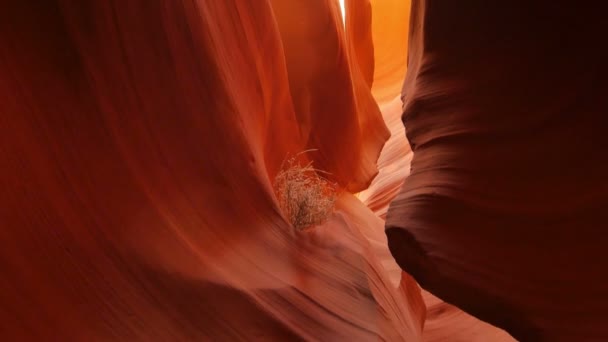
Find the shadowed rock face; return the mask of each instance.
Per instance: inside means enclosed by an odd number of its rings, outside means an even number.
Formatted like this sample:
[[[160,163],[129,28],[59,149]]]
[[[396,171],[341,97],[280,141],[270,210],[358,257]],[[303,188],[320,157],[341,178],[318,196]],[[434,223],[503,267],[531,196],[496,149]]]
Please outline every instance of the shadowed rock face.
[[[608,260],[605,256],[608,237],[605,230],[608,220],[608,140],[605,132],[608,127],[608,89],[605,40],[608,24],[604,17],[606,4],[598,3],[582,5],[567,1],[508,2],[492,3],[484,1],[445,2],[419,0],[412,3],[408,72],[403,87],[403,120],[414,155],[409,176],[389,209],[386,226],[390,249],[398,263],[426,289],[441,298],[484,320],[503,328],[522,341],[600,341],[608,339],[608,316],[605,309],[608,302]]]

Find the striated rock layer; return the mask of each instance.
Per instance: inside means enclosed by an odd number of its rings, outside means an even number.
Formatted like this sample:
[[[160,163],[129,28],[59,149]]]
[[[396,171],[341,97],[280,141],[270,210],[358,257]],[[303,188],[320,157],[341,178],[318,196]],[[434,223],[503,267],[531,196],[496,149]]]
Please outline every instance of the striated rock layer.
[[[352,192],[361,191],[367,187],[377,172],[376,162],[384,142],[388,139],[389,134],[377,105],[370,93],[370,86],[366,82],[358,62],[364,52],[347,49],[339,5],[336,0],[271,0],[284,48],[289,81],[289,86],[300,130],[306,145],[306,149],[316,149],[310,155],[319,169],[331,171],[330,178],[335,179]]]
[[[352,0],[346,2],[347,8],[347,40],[355,48],[356,56],[371,56],[375,58],[360,59],[361,69],[374,71],[372,78],[372,91],[391,134],[383,149],[378,161],[379,173],[368,188],[357,195],[378,217],[385,218],[389,204],[395,198],[408,174],[412,157],[411,149],[405,135],[404,126],[401,120],[402,109],[401,91],[407,65],[407,49],[410,9],[410,1],[397,0],[385,1]],[[492,326],[439,299],[423,290],[426,312],[422,337],[424,341],[441,341],[486,342],[513,341],[512,337],[501,329]],[[401,277],[403,283],[410,284],[412,279],[407,273],[403,273],[391,256],[381,257],[390,277],[398,284]]]
[[[389,133],[382,121],[355,51],[347,50],[334,1],[273,1],[92,1],[78,3],[58,0],[41,2],[6,1],[0,7],[0,223],[0,337],[4,340],[361,340],[420,341],[425,311],[419,289],[411,278],[403,278],[398,287],[386,269],[397,270],[389,254],[380,219],[345,190],[340,197],[335,213],[325,224],[309,231],[295,232],[281,216],[270,184],[285,157],[311,147],[319,151],[307,154],[343,188],[358,192],[370,183],[376,171],[376,158]],[[299,11],[303,22],[291,32],[290,17]]]
[[[521,341],[602,341],[608,339],[608,316],[606,312],[608,288],[606,248],[608,240],[605,230],[608,220],[608,159],[606,133],[608,108],[606,50],[602,43],[608,30],[603,3],[579,5],[569,1],[446,2],[413,0],[410,28],[408,73],[403,87],[404,108],[403,121],[414,156],[411,163],[411,172],[388,211],[386,230],[391,251],[402,268],[409,273],[428,291],[482,319],[503,328]]]

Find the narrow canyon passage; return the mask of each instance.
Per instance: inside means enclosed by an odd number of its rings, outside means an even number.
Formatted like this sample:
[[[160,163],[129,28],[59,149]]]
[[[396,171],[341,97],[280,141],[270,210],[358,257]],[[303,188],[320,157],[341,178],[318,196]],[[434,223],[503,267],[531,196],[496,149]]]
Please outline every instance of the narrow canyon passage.
[[[606,53],[602,43],[607,29],[604,4],[576,5],[566,1],[512,2],[404,0],[195,0],[95,0],[80,2],[7,0],[0,5],[0,321],[0,339],[8,341],[299,341],[602,341],[608,339],[606,233],[608,194],[606,141]],[[315,168],[331,190],[333,207],[319,225],[295,227],[275,186],[290,155]]]

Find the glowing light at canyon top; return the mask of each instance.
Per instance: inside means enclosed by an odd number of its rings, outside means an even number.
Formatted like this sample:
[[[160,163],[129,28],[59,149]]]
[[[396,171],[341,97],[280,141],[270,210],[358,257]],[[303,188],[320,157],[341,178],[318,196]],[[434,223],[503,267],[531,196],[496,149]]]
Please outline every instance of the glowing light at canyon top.
[[[344,1],[346,0],[339,0],[340,7],[342,16],[343,25],[345,25],[345,6]]]

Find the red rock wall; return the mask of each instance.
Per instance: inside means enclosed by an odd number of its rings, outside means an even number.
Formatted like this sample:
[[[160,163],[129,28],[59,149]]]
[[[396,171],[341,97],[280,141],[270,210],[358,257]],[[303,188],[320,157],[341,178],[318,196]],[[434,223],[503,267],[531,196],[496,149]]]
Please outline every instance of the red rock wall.
[[[347,0],[347,38],[355,42],[358,51],[366,51],[362,48],[373,49],[373,59],[363,59],[361,63],[374,63],[361,69],[373,70],[372,91],[391,134],[383,149],[378,161],[379,174],[372,182],[369,188],[358,194],[360,199],[381,218],[385,218],[389,204],[396,196],[409,172],[412,154],[401,119],[402,110],[401,91],[407,66],[407,48],[409,37],[410,1],[393,0],[385,1]],[[420,304],[426,309],[422,339],[426,341],[443,341],[484,342],[513,341],[510,335],[498,328],[492,326],[439,299],[428,292],[423,291],[424,302]],[[400,278],[405,289],[418,284],[411,285],[411,276],[401,271],[398,265],[388,262],[392,257],[382,258],[391,277],[398,282]],[[371,25],[371,29],[366,29],[366,25]]]
[[[605,149],[608,106],[605,35],[608,30],[604,3],[583,4],[565,1],[450,2],[416,0],[412,2],[408,70],[403,90],[404,106],[403,121],[414,155],[411,165],[411,172],[389,210],[386,223],[389,246],[398,263],[426,289],[441,298],[484,320],[503,328],[522,341],[602,341],[608,339],[606,304],[608,259],[604,255],[608,240],[605,230],[608,220],[608,154]]]
[[[275,5],[264,1],[103,1],[82,2],[54,1],[39,2],[7,1],[0,5],[0,291],[0,337],[4,340],[373,340],[420,340],[424,309],[420,307],[421,294],[410,279],[401,290],[393,285],[382,259],[390,256],[385,243],[374,242],[368,236],[381,234],[382,221],[346,191],[342,193],[335,212],[326,224],[306,232],[295,232],[280,215],[270,184],[285,156],[313,146],[322,152],[311,157],[345,188],[357,190],[369,183],[376,171],[375,159],[388,135],[367,85],[353,63],[359,58],[347,54],[334,2],[300,2],[309,24],[293,40],[297,48],[283,43],[287,34]],[[317,19],[323,21],[323,41],[311,41]],[[312,109],[306,112],[298,96],[308,96]],[[304,77],[293,65],[307,67]],[[298,61],[298,53],[310,58]]]
[[[388,138],[389,134],[377,105],[370,93],[370,88],[359,68],[359,55],[356,51],[347,49],[338,1],[332,0],[297,0],[293,1],[271,0],[284,47],[291,93],[301,132],[306,143],[306,149],[315,149],[309,154],[318,168],[331,172],[329,177],[336,180],[351,192],[361,191],[367,187],[377,172],[376,162],[384,143]]]

